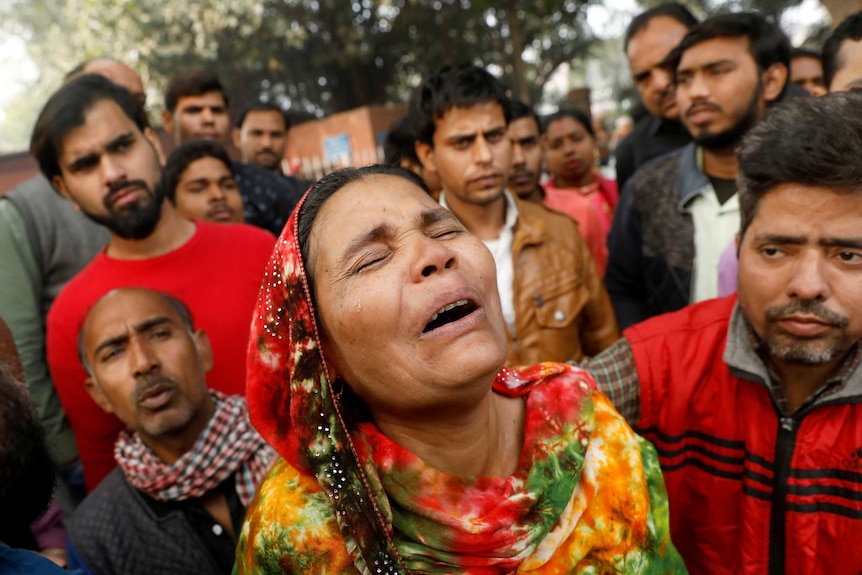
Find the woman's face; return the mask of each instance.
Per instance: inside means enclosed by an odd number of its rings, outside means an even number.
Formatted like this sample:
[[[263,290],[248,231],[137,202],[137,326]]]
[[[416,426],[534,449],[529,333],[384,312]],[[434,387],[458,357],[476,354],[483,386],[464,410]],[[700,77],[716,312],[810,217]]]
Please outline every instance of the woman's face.
[[[555,177],[567,180],[578,179],[591,172],[595,160],[594,151],[594,139],[580,122],[570,117],[564,117],[549,124],[544,136],[545,150],[545,159],[548,169]]]
[[[468,233],[456,218],[408,180],[394,175],[372,175],[339,189],[322,207],[310,232],[309,270],[313,275],[324,350],[329,363],[376,415],[409,417],[419,409],[446,408],[463,401],[474,401],[488,394],[494,377],[505,361],[508,344],[497,290],[494,260],[484,244]]]

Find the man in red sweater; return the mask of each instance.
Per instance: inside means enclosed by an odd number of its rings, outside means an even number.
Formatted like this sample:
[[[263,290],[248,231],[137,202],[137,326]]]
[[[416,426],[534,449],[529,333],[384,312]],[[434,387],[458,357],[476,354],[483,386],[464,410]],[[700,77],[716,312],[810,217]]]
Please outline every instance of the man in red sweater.
[[[584,365],[634,428],[656,445],[667,488],[672,539],[692,574],[862,574],[862,548],[855,537],[862,528],[862,212],[862,93],[793,99],[774,110],[746,136],[739,152],[740,223],[738,296],[705,301],[625,329],[622,339]]]
[[[249,327],[265,266],[274,245],[274,238],[267,232],[243,224],[221,225],[187,220],[178,215],[160,185],[162,159],[129,92],[100,76],[86,75],[67,83],[51,97],[38,118],[31,141],[31,151],[49,182],[80,211],[110,231],[110,242],[81,273],[68,283],[54,303],[47,320],[47,353],[51,374],[77,442],[88,488],[92,490],[115,465],[112,446],[123,423],[102,411],[84,391],[86,375],[77,359],[77,339],[87,311],[102,295],[118,287],[137,286],[159,290],[187,302],[197,324],[210,334],[215,363],[207,383],[213,388],[229,394],[245,393],[245,359]]]

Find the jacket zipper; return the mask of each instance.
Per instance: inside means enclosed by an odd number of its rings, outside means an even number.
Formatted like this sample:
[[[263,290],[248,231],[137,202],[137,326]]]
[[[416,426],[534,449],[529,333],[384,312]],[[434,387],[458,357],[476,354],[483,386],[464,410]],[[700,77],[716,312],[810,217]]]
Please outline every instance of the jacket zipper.
[[[769,575],[784,575],[786,559],[786,522],[788,481],[799,422],[792,416],[781,415],[779,421],[779,426],[777,435],[774,462],[773,491],[770,520],[769,539]]]

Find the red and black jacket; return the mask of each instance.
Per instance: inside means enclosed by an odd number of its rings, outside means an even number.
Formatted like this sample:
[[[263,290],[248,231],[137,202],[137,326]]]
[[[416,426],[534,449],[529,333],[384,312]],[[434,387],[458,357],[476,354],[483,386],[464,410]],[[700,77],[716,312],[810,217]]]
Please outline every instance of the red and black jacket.
[[[782,415],[767,384],[768,371],[754,349],[735,297],[705,302],[635,325],[623,334],[631,345],[640,383],[641,415],[637,430],[656,445],[669,495],[672,538],[692,574],[860,574],[862,565],[862,455],[862,370],[856,369],[840,388],[824,395],[790,415]]]

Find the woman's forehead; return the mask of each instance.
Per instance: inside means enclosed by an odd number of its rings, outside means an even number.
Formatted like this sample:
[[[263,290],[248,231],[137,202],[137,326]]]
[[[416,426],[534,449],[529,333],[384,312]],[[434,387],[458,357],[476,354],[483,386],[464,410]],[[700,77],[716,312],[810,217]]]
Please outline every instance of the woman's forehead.
[[[375,174],[346,185],[330,197],[322,207],[313,229],[333,231],[333,226],[347,226],[352,227],[357,224],[366,224],[367,219],[377,217],[381,218],[396,217],[439,206],[429,195],[416,185],[403,177],[383,174]]]

